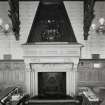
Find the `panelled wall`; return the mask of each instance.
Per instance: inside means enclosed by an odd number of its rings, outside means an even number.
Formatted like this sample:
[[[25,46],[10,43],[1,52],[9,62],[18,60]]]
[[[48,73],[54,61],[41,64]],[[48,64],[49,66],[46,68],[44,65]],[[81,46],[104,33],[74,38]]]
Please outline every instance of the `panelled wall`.
[[[21,45],[20,41],[16,41],[14,35],[15,34],[11,31],[10,33],[6,34],[0,31],[0,59],[3,59],[3,55],[7,54],[11,54],[12,55],[12,59],[24,59],[22,57],[23,55],[21,47]],[[10,24],[10,27],[12,23],[11,22],[10,18],[8,16],[8,10],[10,9],[7,1],[0,1],[0,18],[4,19],[3,20],[3,27],[5,23],[6,24]]]
[[[105,86],[105,59],[80,59],[78,66],[78,86]],[[25,74],[25,65],[23,60],[0,60],[0,90],[3,86],[3,88],[10,86],[18,86],[26,88],[25,87],[25,81],[26,83]]]
[[[5,88],[9,86],[17,86],[24,87],[25,83],[25,65],[23,60],[0,60],[0,90],[2,87]]]
[[[78,65],[78,81],[79,79],[78,84],[78,85],[83,86],[105,86],[105,59],[80,59],[80,61]]]

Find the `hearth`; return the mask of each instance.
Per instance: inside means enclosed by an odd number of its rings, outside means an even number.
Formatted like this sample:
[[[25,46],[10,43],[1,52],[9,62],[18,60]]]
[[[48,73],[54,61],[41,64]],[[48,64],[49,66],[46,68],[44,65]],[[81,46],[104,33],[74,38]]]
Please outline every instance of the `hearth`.
[[[54,98],[57,97],[55,98],[64,97],[66,96],[66,72],[39,72],[38,75],[38,96],[44,98]]]

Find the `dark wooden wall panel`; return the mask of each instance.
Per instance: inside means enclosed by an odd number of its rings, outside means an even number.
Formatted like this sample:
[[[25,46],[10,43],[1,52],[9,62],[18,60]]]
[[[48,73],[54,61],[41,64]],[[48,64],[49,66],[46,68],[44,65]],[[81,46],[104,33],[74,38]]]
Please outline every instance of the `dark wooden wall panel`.
[[[96,59],[98,60],[94,59],[81,59],[78,65],[78,84],[82,86],[105,86],[105,60],[103,59]],[[96,65],[96,67],[93,66]]]
[[[0,88],[2,88],[3,86],[3,88],[11,86],[20,86],[24,87],[25,83],[25,65],[23,60],[0,60]]]

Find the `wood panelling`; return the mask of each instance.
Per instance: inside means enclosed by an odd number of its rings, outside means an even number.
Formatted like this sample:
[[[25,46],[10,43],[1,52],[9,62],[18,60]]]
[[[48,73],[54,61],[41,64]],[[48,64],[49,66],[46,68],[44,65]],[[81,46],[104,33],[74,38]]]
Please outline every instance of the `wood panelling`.
[[[0,60],[0,84],[1,84],[5,86],[10,85],[8,86],[12,85],[14,86],[17,85],[22,85],[23,86],[25,82],[25,68],[24,61],[22,60]]]
[[[79,85],[86,85],[90,86],[88,85],[93,86],[105,86],[105,60],[103,59],[96,59],[98,60],[92,59],[81,59],[78,66],[78,71]]]
[[[22,60],[1,60],[0,63],[0,71],[4,70],[2,71],[9,70],[11,71],[12,70],[24,71],[25,67],[24,69],[24,61]]]
[[[15,83],[24,82],[24,71],[20,71],[16,70],[12,71],[14,70],[11,71],[7,70],[3,71],[0,71],[0,82],[11,82],[9,83],[14,82]]]

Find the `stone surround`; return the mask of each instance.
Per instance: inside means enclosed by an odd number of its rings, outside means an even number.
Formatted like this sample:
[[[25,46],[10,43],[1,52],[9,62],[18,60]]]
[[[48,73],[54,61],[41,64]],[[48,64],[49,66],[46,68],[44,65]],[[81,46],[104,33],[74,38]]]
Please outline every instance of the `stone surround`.
[[[77,86],[77,67],[81,53],[81,49],[82,45],[77,43],[59,42],[51,42],[47,43],[42,43],[26,44],[22,45],[22,46],[24,53],[24,59],[26,67],[25,74],[26,72],[26,83],[27,93],[28,93],[33,96],[36,95],[38,95],[38,72],[66,72],[66,94],[71,96],[75,95]]]

